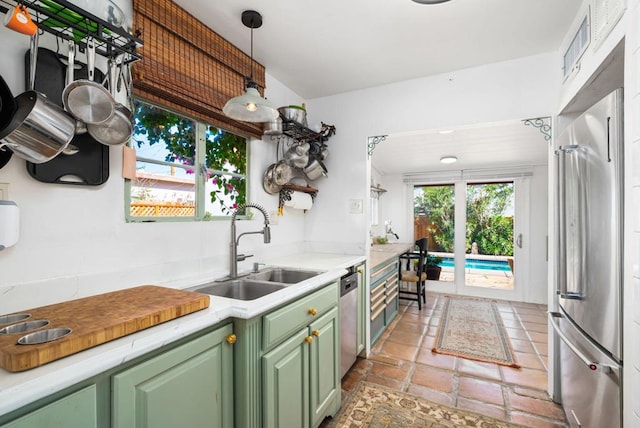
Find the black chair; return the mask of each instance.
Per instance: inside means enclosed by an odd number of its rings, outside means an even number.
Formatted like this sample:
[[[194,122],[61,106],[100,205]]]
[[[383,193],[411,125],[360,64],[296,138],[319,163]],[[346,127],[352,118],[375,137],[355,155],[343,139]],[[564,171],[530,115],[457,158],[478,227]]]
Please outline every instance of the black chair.
[[[404,253],[399,256],[399,268],[398,277],[400,282],[399,289],[399,298],[404,300],[417,301],[419,310],[423,309],[421,304],[426,303],[426,293],[425,289],[426,277],[426,265],[428,238],[422,238],[414,242],[418,251],[411,251]],[[415,265],[415,271],[412,267],[414,261],[418,261]],[[403,261],[405,266],[403,270]]]

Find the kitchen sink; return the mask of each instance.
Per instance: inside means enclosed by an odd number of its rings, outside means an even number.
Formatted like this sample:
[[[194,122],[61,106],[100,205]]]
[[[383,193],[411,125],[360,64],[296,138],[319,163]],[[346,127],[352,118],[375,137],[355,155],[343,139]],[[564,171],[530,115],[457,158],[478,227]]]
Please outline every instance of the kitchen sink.
[[[236,279],[222,282],[213,282],[191,288],[187,291],[191,291],[223,297],[241,300],[253,300],[267,295],[286,287],[284,283],[278,283],[263,281],[258,281],[250,279]]]
[[[273,268],[269,268],[262,271],[248,275],[247,277],[252,279],[277,283],[294,284],[314,277],[322,273],[321,271],[301,270],[297,269]]]

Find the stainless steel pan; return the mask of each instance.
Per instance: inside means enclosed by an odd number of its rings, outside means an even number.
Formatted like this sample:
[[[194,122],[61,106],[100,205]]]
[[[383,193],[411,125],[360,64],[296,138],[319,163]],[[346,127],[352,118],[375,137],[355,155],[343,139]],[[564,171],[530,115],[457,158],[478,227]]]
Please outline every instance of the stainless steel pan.
[[[67,85],[64,90],[62,96],[63,105],[67,111],[77,119],[88,124],[98,124],[103,123],[110,119],[114,113],[115,103],[111,94],[100,84],[94,81],[95,59],[95,40],[90,36],[87,40],[87,65],[88,79],[73,81],[73,65],[69,67],[67,73]],[[70,59],[72,54],[70,51]]]
[[[114,107],[114,113],[112,117],[104,122],[99,124],[87,124],[87,130],[92,137],[99,142],[106,145],[121,145],[127,142],[131,137],[133,130],[133,115],[130,109],[117,102]],[[110,59],[109,64],[108,76],[109,86],[113,97],[115,98],[117,81],[119,80],[118,75],[121,71],[122,64],[116,69],[114,61]],[[129,92],[127,86],[127,98],[129,98]]]

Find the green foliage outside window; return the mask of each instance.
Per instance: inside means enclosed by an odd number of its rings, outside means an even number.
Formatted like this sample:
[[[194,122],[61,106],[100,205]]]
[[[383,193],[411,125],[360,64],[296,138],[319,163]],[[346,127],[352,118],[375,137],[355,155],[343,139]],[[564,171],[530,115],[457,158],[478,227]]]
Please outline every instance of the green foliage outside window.
[[[513,256],[513,217],[505,214],[512,205],[513,197],[513,183],[496,183],[492,184],[474,184],[467,186],[466,204],[467,208],[466,241],[466,252],[470,253],[473,242],[477,243],[480,254],[509,256]],[[420,187],[414,198],[414,216],[427,216],[431,224],[429,231],[438,248],[441,252],[454,252],[454,217],[455,209],[454,186],[428,186]]]
[[[239,205],[246,203],[247,188],[246,183],[247,153],[247,146],[245,138],[209,125],[205,134],[205,167],[216,172],[207,171],[206,179],[212,184],[214,189],[210,194],[211,202],[218,202],[223,213],[228,214]],[[134,136],[144,136],[150,145],[165,144],[168,153],[165,158],[165,162],[173,162],[185,165],[194,165],[196,157],[196,146],[192,142],[197,141],[196,134],[196,123],[191,120],[161,108],[139,101],[135,101],[135,108]],[[240,174],[242,177],[225,174],[225,172]],[[190,174],[195,174],[195,169],[185,171]],[[140,139],[137,146],[141,145]]]

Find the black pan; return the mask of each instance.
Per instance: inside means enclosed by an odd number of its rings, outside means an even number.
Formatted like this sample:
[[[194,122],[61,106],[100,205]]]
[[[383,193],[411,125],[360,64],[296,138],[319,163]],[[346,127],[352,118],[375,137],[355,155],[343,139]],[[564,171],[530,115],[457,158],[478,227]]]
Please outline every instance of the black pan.
[[[11,122],[17,109],[17,104],[10,89],[2,77],[0,75],[0,134]]]

